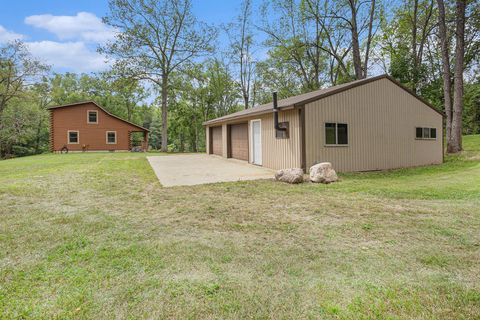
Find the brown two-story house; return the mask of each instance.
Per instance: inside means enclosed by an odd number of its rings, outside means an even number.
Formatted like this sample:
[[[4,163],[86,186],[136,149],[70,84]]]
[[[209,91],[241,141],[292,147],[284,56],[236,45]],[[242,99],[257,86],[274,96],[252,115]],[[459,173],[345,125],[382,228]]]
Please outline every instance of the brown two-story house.
[[[148,145],[148,134],[149,130],[113,115],[97,104],[92,101],[88,101],[50,107],[50,143],[52,152],[64,150],[73,151],[105,151],[128,150],[132,150],[131,133],[136,132],[143,132],[143,141],[141,146],[143,150],[146,150]]]

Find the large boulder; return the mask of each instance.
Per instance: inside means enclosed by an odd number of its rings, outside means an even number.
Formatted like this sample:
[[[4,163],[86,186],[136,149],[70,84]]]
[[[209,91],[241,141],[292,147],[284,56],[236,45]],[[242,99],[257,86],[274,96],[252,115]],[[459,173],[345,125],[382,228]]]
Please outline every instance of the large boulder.
[[[295,184],[302,183],[304,180],[304,174],[303,169],[299,168],[294,168],[290,169],[286,169],[278,170],[275,174],[275,179],[278,181],[287,182],[285,183]]]
[[[323,162],[315,165],[310,168],[310,179],[312,182],[319,183],[323,183],[327,184],[338,180],[338,176],[333,168],[331,163],[327,162]]]

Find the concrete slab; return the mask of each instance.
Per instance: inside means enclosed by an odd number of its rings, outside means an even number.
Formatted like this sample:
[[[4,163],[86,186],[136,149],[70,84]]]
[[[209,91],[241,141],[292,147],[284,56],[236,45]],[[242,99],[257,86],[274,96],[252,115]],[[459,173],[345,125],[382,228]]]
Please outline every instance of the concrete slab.
[[[184,154],[180,155],[152,156],[147,157],[147,158],[155,173],[163,186],[168,187],[174,186],[193,185],[222,182],[263,179],[272,179],[274,176],[274,170],[250,164],[244,161],[223,158],[218,156],[202,154]]]

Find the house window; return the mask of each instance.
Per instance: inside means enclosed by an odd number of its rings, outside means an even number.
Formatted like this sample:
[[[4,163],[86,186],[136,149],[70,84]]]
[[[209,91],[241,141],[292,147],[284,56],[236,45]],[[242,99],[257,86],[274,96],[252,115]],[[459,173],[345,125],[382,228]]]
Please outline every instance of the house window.
[[[90,124],[97,124],[98,122],[98,111],[94,110],[89,110],[87,113],[87,122]]]
[[[71,131],[69,130],[67,134],[68,136],[68,144],[78,144],[79,142],[79,131]]]
[[[416,139],[429,140],[435,140],[437,137],[437,133],[436,128],[418,127],[416,128],[415,129],[416,135]]]
[[[107,131],[106,134],[106,143],[109,144],[116,144],[116,131]]]
[[[344,123],[325,123],[325,144],[328,145],[332,146],[341,145],[348,145],[348,125]]]
[[[280,122],[279,125],[280,128],[283,128],[287,130],[276,130],[276,134],[275,135],[277,139],[288,139],[289,137],[289,122]]]

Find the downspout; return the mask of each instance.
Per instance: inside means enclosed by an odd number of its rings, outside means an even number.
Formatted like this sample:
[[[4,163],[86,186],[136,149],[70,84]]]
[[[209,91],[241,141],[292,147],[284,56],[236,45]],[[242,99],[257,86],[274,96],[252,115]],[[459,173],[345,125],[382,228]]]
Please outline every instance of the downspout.
[[[275,130],[284,131],[288,130],[287,129],[279,126],[278,115],[278,111],[277,92],[273,92],[273,104],[274,122],[274,126]],[[276,136],[276,133],[275,134]]]

